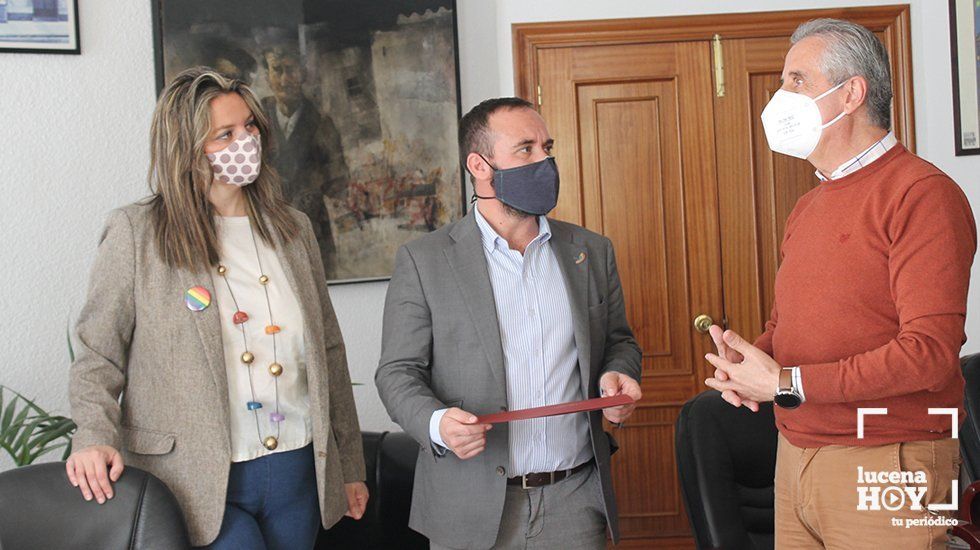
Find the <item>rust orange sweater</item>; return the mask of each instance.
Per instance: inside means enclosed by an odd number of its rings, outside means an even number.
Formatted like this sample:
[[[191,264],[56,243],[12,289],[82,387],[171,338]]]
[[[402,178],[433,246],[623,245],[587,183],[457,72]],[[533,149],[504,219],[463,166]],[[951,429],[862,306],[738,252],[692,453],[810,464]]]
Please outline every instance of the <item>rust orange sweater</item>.
[[[846,177],[822,183],[798,201],[787,222],[775,287],[775,304],[764,333],[755,343],[783,366],[800,366],[806,402],[794,411],[775,407],[777,427],[791,443],[802,448],[829,445],[877,445],[901,441],[950,437],[951,417],[927,414],[930,407],[958,408],[962,422],[963,384],[958,358],[962,346],[970,270],[976,248],[976,229],[971,207],[959,186],[933,165],[915,156],[899,144],[873,163]],[[865,439],[857,440],[856,410],[860,407],[887,407],[887,416],[865,416]]]

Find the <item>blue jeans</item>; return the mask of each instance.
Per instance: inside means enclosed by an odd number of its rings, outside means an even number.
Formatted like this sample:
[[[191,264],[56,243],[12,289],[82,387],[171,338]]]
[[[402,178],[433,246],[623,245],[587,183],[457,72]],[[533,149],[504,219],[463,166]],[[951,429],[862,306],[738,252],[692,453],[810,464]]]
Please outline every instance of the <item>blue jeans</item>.
[[[206,548],[213,550],[246,550],[309,549],[313,548],[321,523],[317,492],[312,444],[292,451],[276,453],[245,462],[231,463],[225,512],[220,532],[216,540]]]

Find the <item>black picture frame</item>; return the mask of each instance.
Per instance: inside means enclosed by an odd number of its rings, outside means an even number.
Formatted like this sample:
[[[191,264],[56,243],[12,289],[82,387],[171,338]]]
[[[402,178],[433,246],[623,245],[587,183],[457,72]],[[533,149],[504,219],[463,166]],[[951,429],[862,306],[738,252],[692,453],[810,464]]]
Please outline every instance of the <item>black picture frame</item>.
[[[977,21],[971,26],[974,30],[973,36],[967,37],[962,36],[958,29],[957,10],[958,0],[949,0],[948,5],[949,11],[953,106],[954,124],[954,140],[955,156],[961,156],[976,155],[980,154],[980,121],[971,121],[970,126],[974,131],[964,129],[964,118],[961,90],[960,57],[959,50],[963,40],[972,39],[974,44],[974,61],[978,52],[977,43]],[[978,85],[975,81],[970,87],[973,91],[973,95],[977,95]],[[973,0],[967,0],[973,13]],[[980,114],[980,99],[976,111]],[[980,63],[976,64],[980,71]]]
[[[300,26],[322,23],[317,17],[328,11],[338,18],[345,18],[344,26],[350,27],[350,19],[367,20],[362,12],[359,16],[357,11],[367,9],[382,12],[387,9],[395,16],[415,18],[442,17],[442,9],[448,10],[451,21],[451,56],[443,55],[432,59],[433,65],[438,65],[440,60],[452,59],[451,77],[443,71],[453,87],[452,99],[455,104],[451,123],[452,137],[453,176],[445,178],[453,182],[452,200],[440,201],[437,207],[450,213],[442,217],[437,225],[426,222],[432,232],[440,226],[463,217],[467,210],[465,173],[459,161],[455,138],[458,121],[461,116],[461,104],[459,70],[459,42],[456,0],[369,0],[352,3],[344,0],[277,0],[270,2],[260,2],[266,6],[265,11],[236,6],[234,17],[238,20],[231,25],[241,25],[242,14],[250,12],[258,28],[267,24],[273,11],[284,12],[300,10],[303,21]],[[167,7],[175,0],[150,0],[152,13],[152,33],[157,93],[161,92],[173,70],[167,62],[172,53],[168,48],[168,34],[173,30],[167,27],[168,14]],[[327,254],[323,254],[328,281],[330,285],[390,280],[391,267],[383,273],[363,274],[354,277],[332,276]],[[194,10],[206,12],[211,9],[226,12],[228,4],[217,0],[197,0]],[[413,4],[424,8],[408,16],[404,14]],[[393,268],[394,252],[393,248],[385,257]],[[336,128],[341,135],[347,130],[339,124]],[[449,196],[448,188],[443,187],[442,196]],[[442,124],[441,131],[448,132],[449,127]],[[331,3],[336,7],[331,10],[327,5]],[[442,163],[441,168],[449,168],[448,164]],[[443,117],[443,122],[449,121],[447,117]]]
[[[29,53],[75,55],[81,55],[79,16],[78,11],[78,0],[66,0],[67,18],[63,23],[68,33],[68,40],[67,45],[47,44],[41,40],[42,36],[37,34],[32,40],[21,40],[5,39],[4,25],[12,24],[7,10],[8,4],[0,5],[0,53]],[[57,0],[34,0],[42,2],[46,5],[39,7],[35,6],[35,10],[51,8],[55,10],[52,15],[59,18]],[[21,19],[21,25],[42,24],[49,26],[62,25],[61,21],[51,21],[43,18],[29,23]]]

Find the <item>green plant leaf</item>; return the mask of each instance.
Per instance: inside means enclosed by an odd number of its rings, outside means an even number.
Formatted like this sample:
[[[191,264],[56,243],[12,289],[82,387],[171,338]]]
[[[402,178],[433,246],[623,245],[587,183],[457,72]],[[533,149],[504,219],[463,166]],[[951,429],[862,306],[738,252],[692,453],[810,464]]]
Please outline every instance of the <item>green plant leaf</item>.
[[[0,417],[0,433],[6,434],[10,428],[14,415],[17,399],[15,396],[9,403]],[[2,405],[2,401],[0,401],[0,405]]]
[[[29,441],[27,445],[31,449],[38,448],[43,449],[45,445],[56,439],[68,436],[74,431],[76,427],[74,422],[69,419],[62,417],[57,417],[54,422],[40,428]]]
[[[9,439],[8,443],[12,443],[17,432],[23,425],[25,421],[29,418],[28,415],[31,411],[25,407],[13,420],[8,430],[9,434],[8,435]]]
[[[0,442],[0,449],[6,451],[10,457],[14,460],[16,464],[16,453],[13,449],[13,448],[6,444],[2,442]]]
[[[39,419],[35,420],[25,423],[20,433],[12,446],[17,453],[15,460],[18,466],[28,465],[29,449],[27,444],[36,427],[43,421]]]
[[[61,448],[70,446],[68,442],[64,443],[60,443],[46,447],[42,450],[38,452],[31,453],[28,458],[29,463],[33,463],[35,461],[40,457],[51,452],[56,451]],[[63,460],[68,457],[66,456],[60,460]]]
[[[25,402],[26,406],[32,409],[36,413],[41,416],[49,416],[47,412],[38,406],[35,402],[16,392],[12,390],[9,391],[13,392],[21,400]]]
[[[39,457],[63,446],[67,445],[67,437],[75,428],[74,422],[63,417],[56,417],[57,421],[52,423],[49,419],[38,419],[41,423],[40,427],[36,430],[25,445],[26,457],[26,463],[31,463]],[[62,438],[66,439],[66,442],[58,444],[50,445],[51,442]]]
[[[17,466],[27,465],[46,453],[65,448],[63,459],[69,456],[71,448],[71,436],[77,427],[70,418],[48,413],[34,402],[8,387],[0,386],[0,427],[0,449],[10,455]]]
[[[75,359],[75,355],[73,349],[71,338],[70,318],[67,323],[66,330],[66,336],[69,358],[71,363],[74,363]]]
[[[43,421],[43,419],[39,419],[35,418],[35,419],[27,421],[23,424],[19,433],[14,441],[13,446],[17,449],[22,449],[26,448],[30,438],[38,427]]]

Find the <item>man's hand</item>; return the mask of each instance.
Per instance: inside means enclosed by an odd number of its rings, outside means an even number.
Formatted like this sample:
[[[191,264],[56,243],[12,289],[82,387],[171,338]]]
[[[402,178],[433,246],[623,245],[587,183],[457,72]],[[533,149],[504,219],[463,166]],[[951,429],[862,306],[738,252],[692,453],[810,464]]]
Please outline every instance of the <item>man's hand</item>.
[[[743,362],[735,363],[716,354],[708,354],[704,357],[716,368],[716,376],[705,380],[708,386],[723,392],[732,391],[749,407],[747,400],[754,402],[757,410],[759,402],[772,401],[778,385],[780,371],[782,367],[766,353],[750,344],[732,330],[723,332],[723,343],[727,345],[727,356],[734,358],[733,352],[743,356]],[[722,372],[725,378],[721,378]]]
[[[642,393],[638,382],[632,378],[619,372],[611,371],[603,375],[599,382],[601,392],[604,397],[609,397],[621,394],[625,394],[631,397],[634,401],[634,403],[610,408],[603,409],[603,413],[606,419],[613,423],[618,424],[624,422],[633,412],[635,408],[635,403],[642,398]]]
[[[477,424],[475,415],[458,408],[454,407],[448,409],[439,422],[439,433],[448,448],[456,454],[458,458],[465,460],[473,457],[484,451],[486,444],[486,432],[493,427],[489,424]]]
[[[744,359],[742,354],[732,349],[724,342],[723,335],[723,329],[716,325],[712,325],[709,329],[709,333],[716,347],[718,355],[723,358],[732,363],[741,363]],[[754,412],[758,412],[759,407],[758,402],[751,400],[742,398],[738,393],[733,390],[727,390],[722,392],[722,397],[733,406],[738,407],[743,405]],[[714,378],[723,381],[728,381],[728,376],[724,371],[715,368]]]
[[[345,515],[359,521],[363,516],[369,499],[369,492],[365,482],[353,482],[351,483],[345,483],[345,491],[348,504],[348,509]]]

